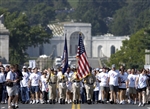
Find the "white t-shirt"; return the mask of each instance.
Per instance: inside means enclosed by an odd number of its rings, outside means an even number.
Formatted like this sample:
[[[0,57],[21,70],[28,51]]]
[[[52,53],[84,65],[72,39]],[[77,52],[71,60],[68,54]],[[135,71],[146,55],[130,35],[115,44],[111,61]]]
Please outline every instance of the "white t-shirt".
[[[57,78],[58,77],[62,75],[62,72],[60,70],[57,74]]]
[[[39,82],[41,78],[39,75],[40,74],[32,73],[29,78],[31,81],[31,86],[39,86]]]
[[[70,81],[73,74],[74,74],[71,70],[68,75],[68,73],[63,74],[68,78],[67,87],[69,90],[72,90],[72,85],[71,81]]]
[[[148,78],[146,75],[143,75],[141,74],[137,77],[139,78],[138,83],[138,88],[142,88],[147,87],[147,83],[146,82]]]
[[[0,83],[6,82],[5,81],[5,77],[4,73],[0,73]]]
[[[128,86],[131,87],[135,87],[136,75],[133,74],[129,74],[127,78],[127,79],[129,82]]]
[[[28,83],[30,75],[28,72],[22,72],[22,76],[23,75],[21,82],[20,80],[20,86],[23,87],[27,87],[28,85]]]
[[[108,87],[108,73],[106,73],[102,72],[98,74],[98,80],[102,81],[100,82],[100,86],[107,87]]]
[[[118,86],[118,83],[119,73],[115,71],[111,70],[108,72],[108,77],[110,78],[109,82],[109,86],[110,85]]]
[[[124,75],[120,74],[119,76],[121,81],[121,85],[120,83],[119,88],[126,88],[126,84],[127,78],[128,77],[127,73],[122,74]]]
[[[99,91],[100,90],[100,86],[98,80],[97,81],[99,73],[98,74],[97,73],[95,77],[96,79],[94,91]]]
[[[9,71],[7,74],[6,79],[7,81],[9,79],[13,81],[16,79],[17,75],[18,74],[11,72],[13,71]]]
[[[48,84],[46,82],[47,78],[44,78],[43,74],[41,77],[42,89],[40,90],[48,92]]]
[[[71,71],[70,70],[69,74],[67,73],[64,74],[68,79],[69,82],[71,78],[74,73]]]

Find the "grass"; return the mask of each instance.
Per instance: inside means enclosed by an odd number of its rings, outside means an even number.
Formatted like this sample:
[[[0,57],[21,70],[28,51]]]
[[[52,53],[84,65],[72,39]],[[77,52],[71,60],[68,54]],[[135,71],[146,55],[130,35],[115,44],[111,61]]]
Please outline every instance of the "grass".
[[[77,4],[79,0],[68,0],[68,1],[73,8],[76,8],[77,6]]]

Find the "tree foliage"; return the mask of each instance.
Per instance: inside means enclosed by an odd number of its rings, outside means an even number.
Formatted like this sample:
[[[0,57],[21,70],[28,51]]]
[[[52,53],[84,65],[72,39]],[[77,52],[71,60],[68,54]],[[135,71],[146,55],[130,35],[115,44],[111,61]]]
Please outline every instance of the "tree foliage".
[[[20,64],[24,63],[27,56],[26,51],[28,47],[32,46],[36,46],[40,44],[47,43],[49,43],[49,39],[51,38],[51,34],[49,34],[45,31],[43,27],[39,25],[30,26],[30,23],[28,19],[27,15],[19,12],[15,12],[11,13],[9,12],[7,12],[3,15],[5,15],[5,25],[10,32],[10,50],[10,63],[16,63]]]
[[[108,32],[108,26],[106,22],[105,21],[106,18],[108,17],[112,17],[116,10],[120,8],[124,5],[125,5],[125,0],[118,1],[118,0],[117,1],[111,0],[79,0],[78,4],[77,8],[78,7],[75,12],[75,15],[72,17],[75,17],[77,21],[87,22],[88,23],[90,22],[92,25],[92,34],[94,35],[103,34]]]
[[[117,11],[113,18],[114,18],[114,20],[110,28],[111,32],[116,35],[130,35],[136,32],[141,29],[146,27],[149,26],[150,10],[150,1],[148,0],[140,0],[142,1],[136,0],[127,0],[127,5],[122,8],[118,10]]]
[[[123,41],[123,47],[122,45],[121,49],[111,56],[109,65],[114,64],[116,64],[118,66],[121,64],[126,64],[124,65],[128,68],[143,68],[143,67],[145,63],[145,50],[147,47],[146,43],[148,43],[148,40],[145,39],[146,37],[145,33],[146,29],[141,29],[143,30],[140,30],[131,36],[129,40],[127,40]],[[150,34],[148,37],[150,38]]]

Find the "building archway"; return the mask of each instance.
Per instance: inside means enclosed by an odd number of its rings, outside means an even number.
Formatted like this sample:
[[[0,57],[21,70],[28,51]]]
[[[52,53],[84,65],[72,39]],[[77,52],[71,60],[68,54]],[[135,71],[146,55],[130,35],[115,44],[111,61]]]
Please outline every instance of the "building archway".
[[[115,53],[115,46],[113,44],[110,49],[111,53],[111,55]]]
[[[84,42],[84,38],[85,38],[83,34],[80,32],[76,31],[78,32],[73,32],[70,36],[70,42],[69,47],[70,45],[69,49],[70,47],[69,53],[70,51],[70,56],[75,56],[77,53],[78,46],[79,34],[80,33],[82,34],[82,38]]]

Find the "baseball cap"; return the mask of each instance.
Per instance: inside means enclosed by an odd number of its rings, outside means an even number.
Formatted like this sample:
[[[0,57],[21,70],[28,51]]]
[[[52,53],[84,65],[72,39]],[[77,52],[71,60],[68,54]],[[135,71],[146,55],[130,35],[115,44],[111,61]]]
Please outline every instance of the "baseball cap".
[[[33,68],[29,66],[28,69],[32,69]]]
[[[37,67],[33,67],[32,69],[35,70],[33,69],[37,69]]]
[[[115,64],[114,65],[113,63],[112,68],[115,68]]]
[[[28,67],[24,66],[23,65],[23,69],[26,69]]]
[[[97,71],[99,71],[99,68],[94,69]]]
[[[99,69],[99,72],[102,72],[102,69]]]

